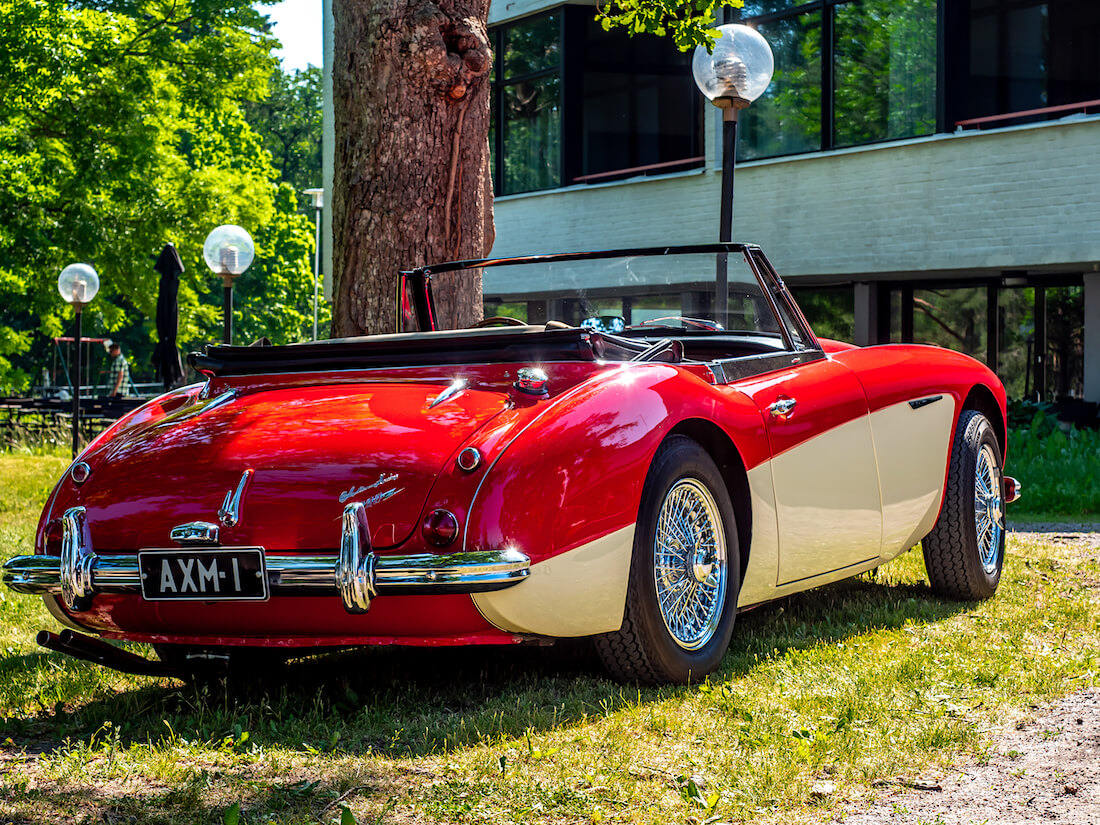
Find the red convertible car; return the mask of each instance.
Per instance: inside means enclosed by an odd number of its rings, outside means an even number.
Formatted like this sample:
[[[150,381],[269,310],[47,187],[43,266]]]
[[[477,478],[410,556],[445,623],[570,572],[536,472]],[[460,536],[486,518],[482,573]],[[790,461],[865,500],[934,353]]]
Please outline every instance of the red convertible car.
[[[993,372],[964,355],[923,345],[858,347],[817,338],[760,248],[748,244],[714,245],[457,262],[401,273],[396,296],[395,333],[287,346],[210,346],[190,359],[206,382],[164,395],[126,416],[88,445],[49,495],[32,554],[7,561],[3,580],[17,592],[39,594],[66,631],[39,633],[39,644],[125,671],[188,674],[208,668],[352,646],[508,644],[589,636],[614,677],[644,683],[697,681],[720,666],[738,610],[866,571],[921,543],[934,593],[970,601],[994,595],[1004,560],[1004,505],[1018,496],[1018,484],[1002,474],[1006,443],[1005,392]],[[449,330],[443,293],[454,279],[479,279],[495,315],[472,329]],[[140,657],[105,640],[152,643],[159,660]]]

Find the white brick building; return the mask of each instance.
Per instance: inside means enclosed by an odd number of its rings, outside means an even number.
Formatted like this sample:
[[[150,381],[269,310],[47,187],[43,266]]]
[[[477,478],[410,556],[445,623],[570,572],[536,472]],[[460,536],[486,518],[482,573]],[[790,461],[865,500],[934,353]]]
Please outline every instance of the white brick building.
[[[802,4],[747,0],[743,16],[772,42],[777,71],[771,88],[741,120],[733,240],[759,242],[792,288],[821,298],[810,306],[811,321],[863,342],[921,339],[965,349],[999,368],[1014,394],[1078,396],[1100,403],[1100,7],[1089,0],[823,0]],[[719,113],[700,101],[682,57],[665,44],[621,44],[622,34],[605,35],[591,23],[591,6],[560,6],[540,0],[512,0],[492,7],[497,66],[495,91],[496,255],[717,240],[721,173]]]

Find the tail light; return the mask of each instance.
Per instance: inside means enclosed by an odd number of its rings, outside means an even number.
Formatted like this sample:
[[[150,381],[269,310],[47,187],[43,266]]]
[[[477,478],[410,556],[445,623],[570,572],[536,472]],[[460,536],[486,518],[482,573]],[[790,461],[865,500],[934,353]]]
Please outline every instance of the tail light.
[[[44,531],[43,536],[44,542],[43,551],[44,555],[61,556],[62,534],[62,523],[60,519],[56,518],[48,522]]]
[[[452,543],[457,537],[459,529],[459,523],[457,517],[449,511],[444,509],[438,509],[431,512],[425,519],[422,526],[422,534],[428,543],[437,547],[445,547]]]

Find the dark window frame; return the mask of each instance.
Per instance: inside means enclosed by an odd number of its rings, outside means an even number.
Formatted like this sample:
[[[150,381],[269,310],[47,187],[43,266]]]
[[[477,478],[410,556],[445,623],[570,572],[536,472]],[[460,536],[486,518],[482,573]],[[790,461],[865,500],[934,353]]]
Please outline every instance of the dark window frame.
[[[567,14],[563,13],[567,6],[558,6],[540,13],[492,27],[488,32],[493,55],[494,65],[491,87],[491,125],[493,129],[493,140],[491,163],[495,196],[540,191],[549,191],[561,187],[565,179],[561,167],[558,171],[558,185],[505,194],[501,189],[504,179],[504,156],[505,134],[503,113],[507,87],[529,81],[557,75],[561,78],[559,102],[560,117],[558,139],[562,150],[566,147],[566,128],[565,85],[566,79],[564,46]],[[559,62],[556,66],[503,77],[501,73],[505,51],[505,40],[508,30],[518,25],[529,25],[540,18],[549,17],[555,14],[559,15],[558,26]],[[560,163],[564,167],[564,157]]]
[[[558,189],[583,184],[606,183],[640,174],[666,175],[703,167],[705,163],[706,108],[700,95],[696,93],[689,62],[683,69],[690,91],[691,143],[697,148],[689,156],[646,165],[629,165],[620,169],[585,174],[583,154],[584,117],[584,72],[600,66],[587,56],[586,49],[588,23],[593,14],[593,7],[565,4],[535,14],[492,26],[489,30],[490,44],[494,54],[494,69],[491,88],[492,170],[496,197]],[[559,119],[560,165],[557,185],[504,193],[505,149],[504,107],[507,88],[516,84],[555,75],[560,77]],[[505,42],[509,30],[554,14],[558,15],[559,61],[558,66],[506,77],[502,75]],[[634,67],[650,74],[677,73],[675,67],[647,64]]]
[[[879,138],[865,141],[838,143],[836,132],[836,63],[837,53],[835,12],[838,7],[858,4],[862,0],[811,0],[806,2],[763,14],[746,14],[740,9],[733,10],[730,16],[733,21],[753,26],[765,25],[814,13],[820,13],[820,131],[818,147],[799,151],[760,155],[752,159],[782,157],[889,143],[948,131],[940,103],[944,89],[944,74],[942,38],[944,7],[953,4],[946,0],[936,0],[937,47],[934,58],[936,65],[936,98],[934,102],[935,126],[931,132],[911,135]]]

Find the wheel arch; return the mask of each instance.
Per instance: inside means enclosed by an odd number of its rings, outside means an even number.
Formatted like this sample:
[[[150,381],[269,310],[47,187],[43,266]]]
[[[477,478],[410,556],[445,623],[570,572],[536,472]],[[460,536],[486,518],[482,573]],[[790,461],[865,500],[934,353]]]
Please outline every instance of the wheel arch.
[[[994,430],[1001,453],[1002,463],[1007,455],[1007,435],[1005,418],[1001,406],[991,390],[983,384],[976,384],[969,391],[959,411],[960,417],[963,410],[969,409],[978,411],[988,419]]]
[[[712,422],[702,419],[694,418],[684,420],[675,425],[666,436],[683,435],[699,443],[715,462],[725,482],[733,506],[737,524],[737,533],[739,548],[739,571],[740,581],[744,580],[749,558],[752,532],[752,512],[747,471],[741,455],[735,444],[726,432]]]

